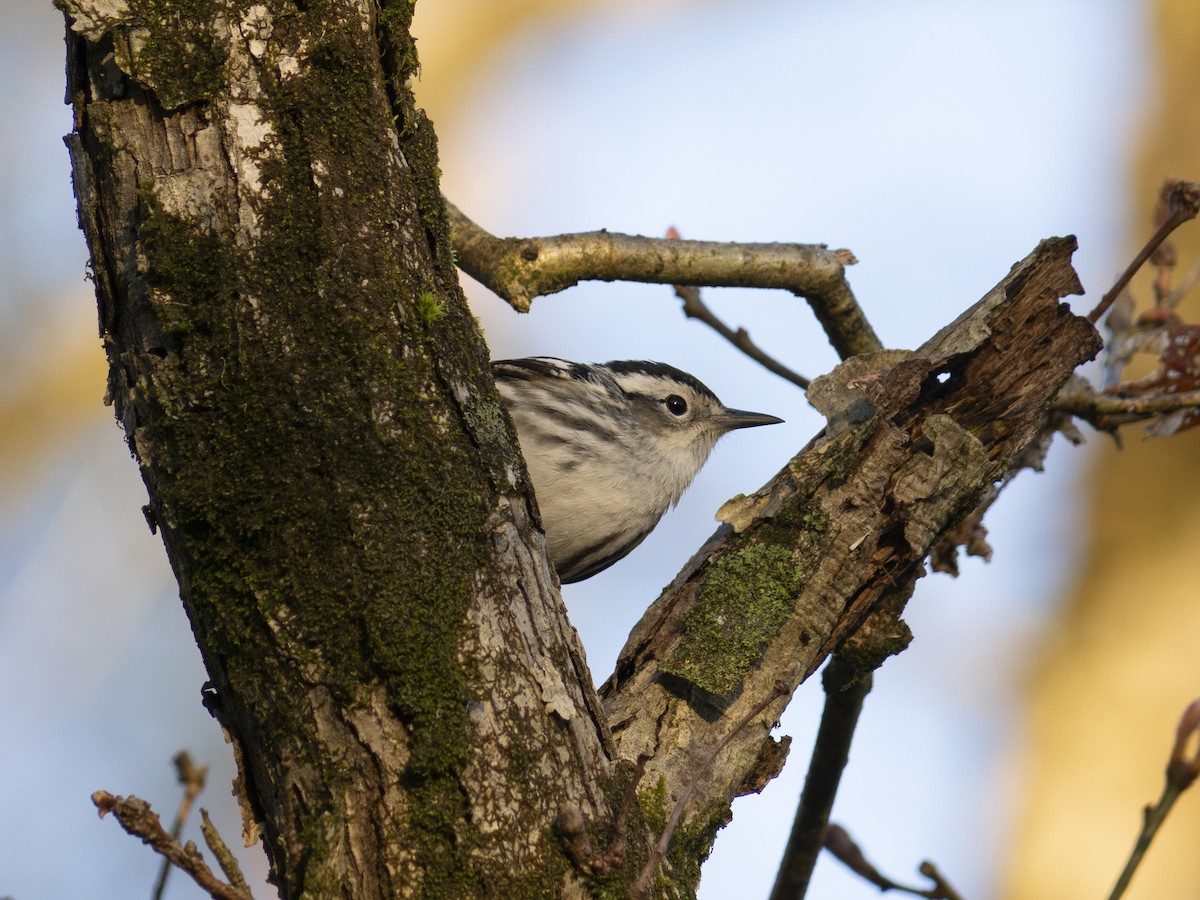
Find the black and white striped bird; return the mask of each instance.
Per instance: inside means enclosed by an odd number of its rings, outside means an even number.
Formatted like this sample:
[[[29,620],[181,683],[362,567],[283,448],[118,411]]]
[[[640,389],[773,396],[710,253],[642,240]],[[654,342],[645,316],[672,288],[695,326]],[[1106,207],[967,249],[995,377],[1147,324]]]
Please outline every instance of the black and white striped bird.
[[[551,559],[563,584],[594,576],[631,552],[680,498],[707,459],[719,438],[731,430],[782,422],[778,417],[727,408],[699,379],[666,364],[647,361],[614,361],[602,364],[584,364],[548,357],[493,361],[493,376],[513,421],[538,501]]]

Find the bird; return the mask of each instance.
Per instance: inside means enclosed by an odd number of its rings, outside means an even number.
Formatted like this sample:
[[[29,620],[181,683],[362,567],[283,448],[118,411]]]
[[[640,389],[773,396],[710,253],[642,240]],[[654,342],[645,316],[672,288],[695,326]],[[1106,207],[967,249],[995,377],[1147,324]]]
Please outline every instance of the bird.
[[[626,556],[643,541],[692,482],[720,437],[732,430],[780,423],[784,420],[771,415],[727,408],[709,388],[692,375],[659,361],[632,360],[587,364],[551,357],[493,360],[492,372],[501,397],[512,420],[537,501],[551,561],[563,585],[588,579]]]

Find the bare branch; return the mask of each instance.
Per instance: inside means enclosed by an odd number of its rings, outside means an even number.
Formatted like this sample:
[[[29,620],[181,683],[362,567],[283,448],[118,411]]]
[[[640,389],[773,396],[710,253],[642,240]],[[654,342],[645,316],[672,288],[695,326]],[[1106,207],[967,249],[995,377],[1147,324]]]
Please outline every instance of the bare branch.
[[[696,286],[676,285],[674,289],[676,294],[683,302],[683,311],[686,317],[697,319],[710,327],[745,354],[773,373],[796,385],[803,390],[807,389],[810,379],[793,371],[767,354],[753,342],[745,329],[740,327],[735,331],[721,321],[701,299],[700,288]]]
[[[111,811],[127,832],[138,837],[176,866],[191,876],[194,881],[215,900],[252,900],[250,891],[227,884],[216,877],[192,842],[182,845],[164,829],[158,816],[152,810],[149,803],[134,796],[127,797],[115,796],[103,791],[97,791],[91,796],[102,817]]]
[[[242,890],[249,894],[249,888],[238,863],[230,849],[213,824],[206,809],[201,808],[201,829],[207,845],[217,860],[222,870],[232,887]]]
[[[766,353],[753,342],[745,329],[740,327],[736,331],[725,324],[702,300],[700,287],[695,285],[686,285],[676,284],[674,288],[675,293],[683,302],[683,311],[686,317],[696,319],[707,325],[748,356],[772,372],[804,390],[808,387],[810,380],[785,366]],[[666,237],[670,240],[681,240],[679,232],[672,226],[668,229]]]
[[[836,653],[822,675],[826,700],[806,779],[783,858],[769,900],[797,900],[805,895],[820,850],[824,844],[831,810],[849,754],[850,747],[863,703],[872,686],[872,671],[862,673]]]
[[[911,641],[911,633],[901,617],[915,585],[915,579],[904,579],[881,597],[856,631],[848,637],[833,656],[822,677],[826,700],[807,775],[789,839],[772,892],[771,900],[797,900],[805,895],[818,856],[826,841],[829,818],[865,698],[871,689],[874,671],[889,657],[903,651]]]
[[[803,389],[807,389],[810,379],[793,371],[767,354],[752,341],[745,329],[740,327],[735,331],[723,323],[701,299],[699,286],[675,285],[675,294],[683,301],[683,311],[686,317],[698,319],[708,325],[748,356],[758,362],[770,371]]]
[[[1166,777],[1162,793],[1155,805],[1144,808],[1142,825],[1132,851],[1108,899],[1119,900],[1127,889],[1151,842],[1181,794],[1191,786],[1200,774],[1200,699],[1195,699],[1185,709],[1178,724],[1175,740],[1166,770]]]
[[[931,861],[923,861],[917,869],[920,873],[934,882],[934,886],[926,891],[926,896],[933,900],[962,900],[960,894],[954,889]]]
[[[1100,393],[1083,379],[1071,379],[1052,401],[1051,408],[1081,418],[1099,430],[1110,431],[1121,425],[1144,420],[1180,410],[1200,408],[1200,391],[1192,391],[1170,394],[1156,394],[1143,397],[1123,397]]]
[[[756,719],[721,748],[721,763],[700,779],[701,761],[730,734],[729,726],[768,698],[767,711],[782,711],[787,697],[770,700],[780,680],[793,690],[838,647],[877,653],[900,648],[908,640],[898,614],[931,549],[1042,434],[1046,405],[1075,367],[1100,349],[1100,338],[1088,321],[1071,315],[1056,298],[1081,290],[1069,263],[1073,238],[1046,240],[978,303],[914,352],[885,351],[848,360],[809,386],[808,398],[829,420],[828,426],[767,485],[749,497],[734,498],[718,515],[729,526],[719,529],[647,611],[620,653],[614,673],[601,690],[621,757],[651,754],[646,777],[664,785],[668,811],[690,790],[680,827],[716,827],[732,798],[742,793],[772,737]],[[849,639],[865,625],[879,628],[860,644]],[[878,622],[871,613],[895,603]]]
[[[184,790],[171,832],[171,836],[178,841],[182,833],[184,823],[196,798],[204,789],[208,770],[207,766],[197,768],[186,749],[176,754],[172,760],[176,768],[177,777]],[[164,858],[157,882],[151,900],[161,900],[171,868],[170,859]]]
[[[931,888],[917,888],[899,883],[880,872],[868,859],[846,830],[837,824],[829,824],[825,847],[832,855],[865,880],[883,891],[894,890],[933,900],[961,900],[960,895],[952,888],[933,863],[924,860],[917,870],[934,883]]]
[[[666,854],[686,806],[701,779],[705,777],[718,756],[733,739],[774,701],[790,693],[790,689],[781,680],[774,685],[774,691],[754,706],[731,728],[726,736],[709,753],[695,772],[693,778],[678,799],[657,844],[630,890],[630,896],[636,898],[648,896],[652,879]]]
[[[1188,182],[1178,182],[1172,186],[1169,195],[1169,211],[1167,216],[1115,283],[1088,316],[1089,321],[1096,324],[1130,282],[1136,273],[1170,234],[1185,222],[1195,218],[1200,210],[1200,184]]]
[[[499,238],[489,234],[446,200],[459,267],[500,296],[521,313],[528,311],[534,298],[563,290],[585,280],[620,280],[660,284],[784,289],[807,300],[841,358],[879,349],[881,345],[844,278],[844,266],[853,260],[853,255],[819,245],[772,243],[724,243],[632,236],[604,231],[529,238]]]

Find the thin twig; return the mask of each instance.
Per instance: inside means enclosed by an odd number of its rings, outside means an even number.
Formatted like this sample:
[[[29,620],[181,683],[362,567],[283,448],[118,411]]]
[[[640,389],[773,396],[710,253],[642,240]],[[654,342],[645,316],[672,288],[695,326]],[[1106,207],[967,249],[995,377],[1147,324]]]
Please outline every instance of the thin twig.
[[[1200,699],[1196,699],[1186,708],[1178,724],[1175,741],[1167,767],[1164,788],[1157,802],[1143,810],[1143,822],[1133,849],[1108,899],[1117,900],[1123,896],[1154,837],[1180,795],[1192,785],[1200,773],[1200,744],[1192,748],[1200,739]]]
[[[1098,321],[1127,286],[1135,274],[1174,230],[1200,213],[1200,184],[1189,182],[1179,182],[1172,187],[1169,197],[1169,214],[1111,288],[1103,297],[1098,305],[1089,313],[1088,318],[1093,324]]]
[[[745,329],[740,327],[735,331],[723,323],[700,298],[700,287],[677,285],[673,289],[683,302],[683,311],[686,317],[698,319],[708,325],[745,354],[775,374],[805,390],[810,383],[810,379],[792,370],[767,354],[752,341]]]
[[[447,200],[446,207],[459,267],[522,312],[528,311],[533,298],[561,291],[584,280],[627,281],[661,284],[785,289],[806,299],[841,358],[880,349],[881,345],[845,280],[844,266],[853,262],[853,254],[813,244],[710,242],[634,236],[603,231],[530,238],[499,238],[482,229]]]
[[[859,876],[884,892],[894,890],[933,900],[963,900],[931,861],[923,861],[917,870],[934,883],[931,888],[918,888],[897,882],[880,872],[866,857],[861,849],[844,828],[835,824],[829,824],[825,841],[825,849]]]
[[[182,829],[196,798],[204,789],[208,770],[207,766],[197,768],[186,749],[177,753],[173,758],[178,780],[184,789],[170,835],[178,842],[182,833]],[[157,881],[152,896],[152,900],[161,900],[172,867],[170,860],[164,857]]]
[[[624,860],[627,844],[628,821],[631,811],[638,802],[636,790],[651,756],[643,754],[639,756],[626,788],[626,794],[614,820],[609,843],[603,852],[597,852],[588,832],[587,823],[579,807],[573,804],[562,806],[556,820],[556,827],[563,840],[568,856],[579,871],[590,876],[604,875],[620,867]]]
[[[808,387],[810,380],[785,366],[766,353],[754,343],[745,329],[740,327],[735,331],[718,318],[702,300],[699,286],[675,284],[674,289],[675,293],[683,302],[683,311],[686,317],[697,319],[706,324],[748,356],[758,362],[770,371],[804,390]],[[670,240],[681,240],[678,231],[673,227],[668,230],[666,237]]]
[[[128,833],[137,837],[176,866],[189,874],[200,887],[216,900],[252,900],[249,891],[227,884],[215,876],[192,841],[182,845],[164,829],[158,816],[146,801],[134,796],[127,797],[115,796],[103,791],[96,791],[91,798],[102,817],[111,811]]]
[[[687,785],[675,805],[657,844],[650,854],[638,877],[629,890],[629,896],[635,898],[648,896],[651,881],[666,854],[685,807],[700,780],[708,771],[719,755],[736,735],[772,703],[789,692],[787,685],[781,680],[776,680],[772,692],[748,710],[745,714],[710,752],[697,769],[693,778]]]
[[[807,775],[785,852],[769,900],[797,900],[804,897],[829,824],[829,815],[845,767],[856,726],[864,701],[872,686],[872,672],[862,673],[835,653],[822,676],[826,700]]]
[[[207,845],[217,860],[223,872],[233,888],[244,890],[249,895],[249,888],[238,863],[232,852],[213,824],[206,809],[201,808],[201,829]]]
[[[1110,430],[1116,426],[1146,419],[1166,413],[1200,407],[1200,390],[1166,394],[1155,394],[1144,397],[1121,397],[1099,393],[1089,386],[1085,388],[1078,383],[1069,382],[1051,403],[1051,408],[1080,418],[1101,430]]]
[[[954,889],[931,861],[924,861],[918,866],[918,871],[934,883],[934,887],[926,891],[924,895],[932,900],[962,900],[961,895]]]

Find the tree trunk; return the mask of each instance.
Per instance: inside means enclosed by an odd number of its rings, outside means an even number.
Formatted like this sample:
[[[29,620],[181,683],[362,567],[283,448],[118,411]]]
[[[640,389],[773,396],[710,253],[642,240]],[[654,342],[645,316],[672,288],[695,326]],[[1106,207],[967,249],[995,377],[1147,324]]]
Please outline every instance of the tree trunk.
[[[309,4],[67,2],[68,81],[76,128],[69,138],[80,219],[90,246],[113,402],[150,493],[147,517],[161,532],[211,680],[205,700],[234,741],[248,822],[258,822],[281,896],[537,896],[578,889],[578,878],[551,826],[561,809],[577,809],[590,821],[611,820],[614,767],[580,644],[568,621],[536,530],[525,470],[487,370],[487,351],[457,284],[438,186],[434,135],[407,88],[417,60],[407,30],[412,7],[332,0]]]
[[[904,645],[899,613],[928,553],[1043,433],[1045,407],[1072,369],[1098,348],[1096,332],[1057,301],[1077,286],[1069,261],[1073,239],[1048,240],[978,304],[915,352],[855,358],[809,392],[831,424],[760,493],[727,506],[724,526],[639,623],[604,693],[618,733],[614,744],[546,559],[523,464],[487,370],[487,352],[458,287],[437,180],[435,138],[406,86],[417,60],[407,29],[412,7],[335,0],[238,6],[223,0],[61,0],[68,14],[68,81],[77,127],[69,138],[81,221],[91,249],[112,399],[151,494],[146,516],[162,533],[211,680],[206,702],[233,738],[247,823],[259,828],[282,896],[533,897],[694,893],[702,862],[734,796],[764,786],[787,754],[768,734],[787,697],[839,645],[851,657],[854,633],[882,605],[889,628],[868,628],[866,656]]]

